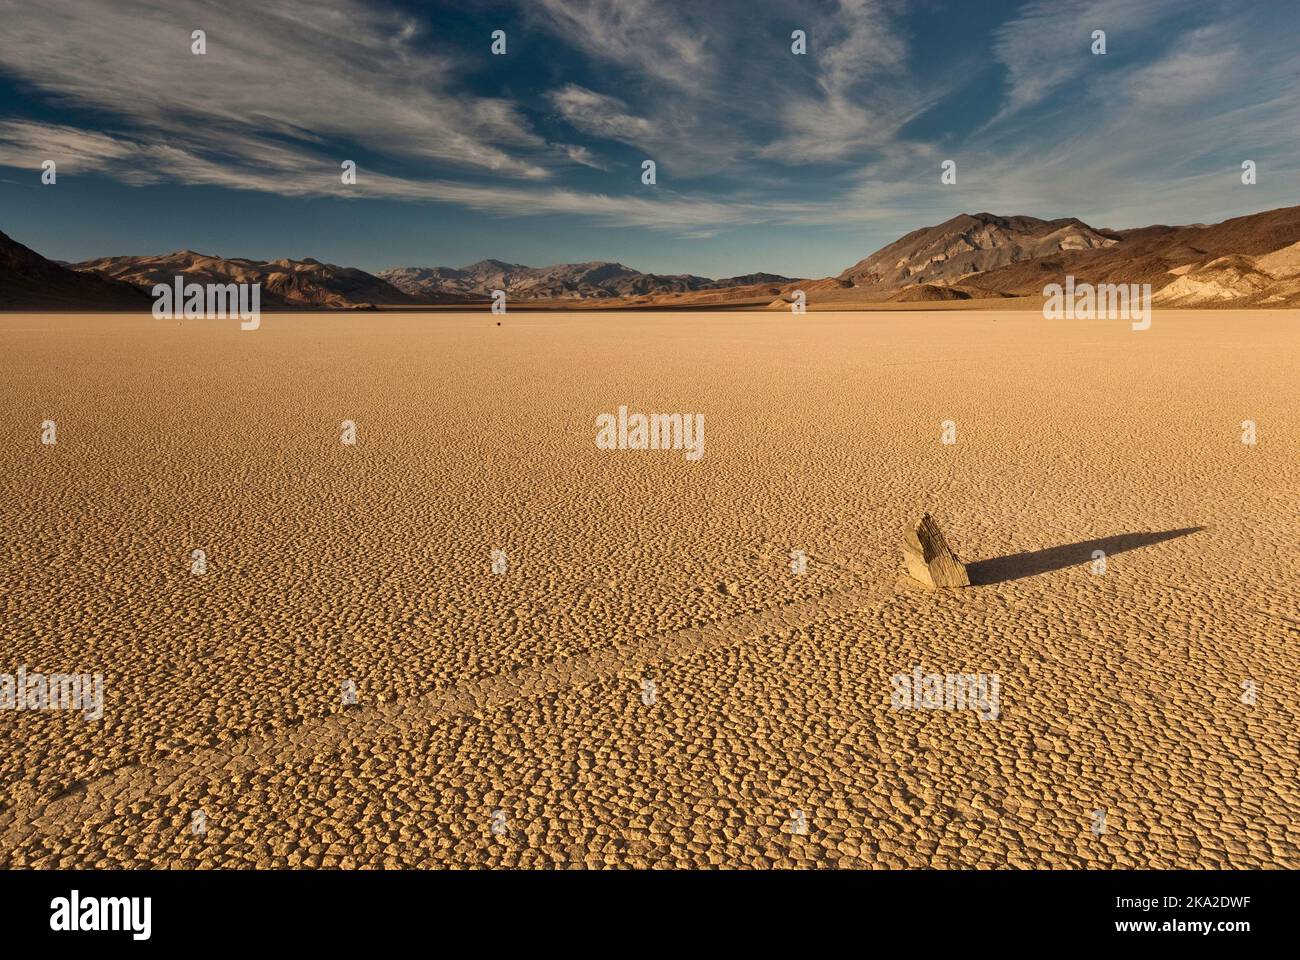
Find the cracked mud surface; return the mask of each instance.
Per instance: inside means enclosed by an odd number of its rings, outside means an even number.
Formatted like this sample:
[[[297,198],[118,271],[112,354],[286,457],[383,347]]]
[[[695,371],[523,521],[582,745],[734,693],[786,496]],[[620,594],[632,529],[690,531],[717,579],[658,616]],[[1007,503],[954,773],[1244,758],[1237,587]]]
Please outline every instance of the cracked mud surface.
[[[254,333],[214,320],[178,324],[118,316],[0,316],[0,456],[6,497],[0,528],[0,671],[103,672],[105,715],[0,710],[0,866],[59,866],[1299,866],[1300,564],[1294,502],[1300,483],[1300,329],[1292,312],[1157,313],[1149,332],[1110,322],[1051,323],[1026,313],[507,315],[501,328],[481,314],[269,315]],[[596,450],[594,418],[618,408],[706,414],[705,454]],[[928,509],[977,580],[970,590],[929,595],[899,584],[901,529]],[[891,710],[891,676],[919,665],[929,672],[997,674],[1002,712]],[[357,446],[339,443],[340,421],[357,422]],[[39,444],[42,420],[58,422],[57,445]],[[790,550],[807,551],[807,573],[790,572]],[[190,574],[193,549],[207,552],[208,573]],[[939,444],[941,421],[955,421],[957,444]],[[1245,419],[1259,426],[1255,446],[1239,442]],[[507,554],[507,573],[492,574],[490,550]],[[1107,551],[1106,573],[1091,573],[1092,550]],[[356,684],[357,705],[342,704],[343,681]],[[194,810],[205,814],[207,835],[191,834]]]

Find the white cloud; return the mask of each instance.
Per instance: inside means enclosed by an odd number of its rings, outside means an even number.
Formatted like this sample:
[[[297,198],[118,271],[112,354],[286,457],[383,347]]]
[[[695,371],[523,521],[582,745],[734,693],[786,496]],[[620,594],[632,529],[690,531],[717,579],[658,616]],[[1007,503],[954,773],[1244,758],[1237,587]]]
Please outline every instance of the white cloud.
[[[1235,86],[1237,78],[1233,76],[1239,66],[1247,66],[1239,46],[1232,42],[1221,25],[1191,30],[1169,54],[1125,72],[1113,92],[1117,95],[1143,108],[1165,109],[1217,99],[1218,94]],[[1112,87],[1106,86],[1101,95],[1112,93]]]
[[[555,148],[573,162],[580,165],[599,170],[608,170],[608,166],[597,157],[589,148],[580,145],[566,144],[555,144]]]
[[[814,21],[809,32],[808,62],[814,70],[814,88],[805,92],[794,89],[776,99],[775,112],[782,122],[781,134],[758,151],[759,156],[785,163],[832,162],[893,143],[900,128],[934,102],[942,88],[933,84],[928,92],[915,88],[906,75],[907,47],[880,0],[839,0],[831,13]]]
[[[994,54],[1008,72],[1007,99],[996,119],[1003,119],[1040,102],[1104,62],[1091,52],[1093,30],[1106,32],[1108,55],[1136,55],[1149,40],[1140,34],[1166,17],[1191,15],[1198,0],[1094,0],[1082,3],[1062,3],[1057,0],[1036,0],[1024,8],[1016,18],[995,31]]]
[[[700,229],[725,224],[753,223],[782,217],[799,208],[715,197],[688,196],[657,188],[644,196],[615,196],[539,185],[471,184],[438,179],[417,180],[361,169],[356,186],[340,188],[340,167],[331,159],[305,154],[264,154],[261,164],[215,160],[177,145],[140,142],[64,126],[25,122],[2,122],[0,132],[8,142],[0,151],[0,164],[37,169],[42,159],[50,158],[83,171],[97,171],[134,184],[164,179],[295,197],[348,195],[362,198],[451,203],[500,216],[578,215],[608,226],[636,226],[662,230]]]
[[[643,143],[658,136],[654,125],[647,120],[630,114],[625,103],[614,97],[598,93],[572,83],[547,94],[547,98],[562,117],[576,129],[591,135],[633,144]]]
[[[59,172],[73,174],[119,166],[124,169],[146,160],[145,152],[139,145],[117,139],[109,135],[66,126],[27,121],[0,121],[0,166],[37,170],[45,160],[55,160]]]
[[[141,0],[89,3],[78,0],[44,0],[25,6],[21,16],[7,15],[0,36],[0,68],[52,96],[108,113],[156,135],[170,135],[252,157],[272,136],[306,144],[327,139],[379,147],[389,154],[437,160],[507,176],[540,179],[550,174],[545,166],[510,152],[513,148],[540,151],[546,147],[510,101],[457,94],[450,89],[455,66],[450,56],[432,57],[415,49],[416,25],[396,13],[379,11],[350,0],[287,0],[270,5],[252,0],[229,0],[217,6],[195,0],[170,0],[164,8]],[[190,32],[197,26],[207,31],[207,55],[192,54]]]
[[[710,43],[700,24],[681,6],[655,0],[537,0],[529,8],[548,29],[594,58],[613,63],[671,86],[691,89],[699,86],[705,76],[717,69],[716,57],[710,56]]]

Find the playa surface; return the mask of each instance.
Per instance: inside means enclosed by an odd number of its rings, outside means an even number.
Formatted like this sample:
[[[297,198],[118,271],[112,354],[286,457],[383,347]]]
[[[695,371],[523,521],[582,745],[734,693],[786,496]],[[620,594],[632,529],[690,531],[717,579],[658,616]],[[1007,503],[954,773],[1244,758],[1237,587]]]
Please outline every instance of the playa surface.
[[[1146,332],[1121,321],[1046,321],[1030,311],[916,311],[888,313],[469,313],[267,314],[256,332],[224,320],[165,321],[126,315],[0,315],[0,598],[0,672],[103,673],[103,719],[69,711],[0,710],[0,866],[1300,867],[1300,523],[1300,313],[1289,311],[1156,312]],[[596,417],[629,410],[705,415],[704,453],[596,449]],[[900,582],[902,530],[928,510],[976,581],[961,591],[925,593]],[[893,676],[921,672],[997,677],[1000,711],[892,709]],[[57,443],[41,444],[44,420],[57,423]],[[356,445],[341,443],[341,422],[355,422]]]

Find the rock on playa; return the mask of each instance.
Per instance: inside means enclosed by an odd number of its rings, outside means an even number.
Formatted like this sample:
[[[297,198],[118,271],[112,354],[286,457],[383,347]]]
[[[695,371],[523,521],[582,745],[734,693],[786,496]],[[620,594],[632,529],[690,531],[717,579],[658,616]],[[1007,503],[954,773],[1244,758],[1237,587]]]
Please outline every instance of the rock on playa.
[[[929,589],[970,586],[968,571],[949,546],[937,525],[927,512],[913,527],[907,530],[904,541],[903,554],[908,574]]]

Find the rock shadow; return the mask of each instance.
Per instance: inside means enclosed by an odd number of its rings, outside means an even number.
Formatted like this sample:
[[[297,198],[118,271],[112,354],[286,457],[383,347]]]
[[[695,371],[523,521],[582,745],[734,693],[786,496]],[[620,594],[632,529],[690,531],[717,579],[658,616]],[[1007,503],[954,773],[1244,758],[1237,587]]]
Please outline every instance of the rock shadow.
[[[966,565],[973,586],[986,585],[1013,581],[1092,561],[1094,551],[1101,550],[1108,556],[1149,546],[1204,530],[1203,525],[1157,532],[1137,532],[1078,542],[1034,551],[1022,552],[975,562]]]

